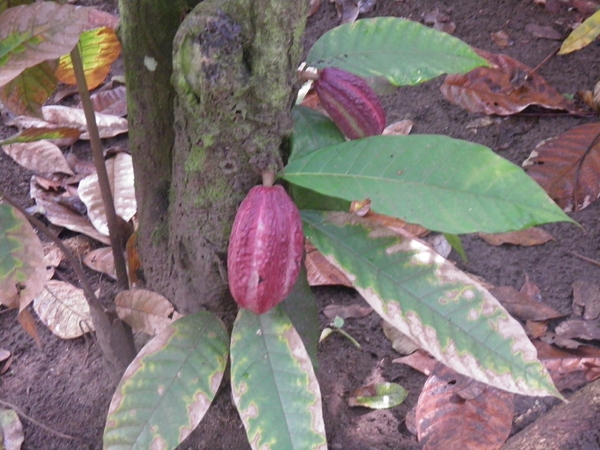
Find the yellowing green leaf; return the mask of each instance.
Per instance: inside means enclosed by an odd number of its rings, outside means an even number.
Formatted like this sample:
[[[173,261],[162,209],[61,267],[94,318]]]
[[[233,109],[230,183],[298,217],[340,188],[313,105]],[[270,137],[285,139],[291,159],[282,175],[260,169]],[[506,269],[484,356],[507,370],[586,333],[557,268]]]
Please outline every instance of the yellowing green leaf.
[[[588,45],[600,35],[600,11],[598,11],[587,19],[568,36],[563,43],[557,55],[564,55],[581,49]]]
[[[90,90],[95,88],[103,82],[110,70],[110,66],[118,57],[121,51],[121,47],[115,32],[111,28],[105,27],[101,27],[82,33],[79,42],[78,47],[82,57],[82,61],[87,85]],[[61,57],[56,75],[61,82],[68,84],[75,85],[76,80],[70,55],[68,54]]]

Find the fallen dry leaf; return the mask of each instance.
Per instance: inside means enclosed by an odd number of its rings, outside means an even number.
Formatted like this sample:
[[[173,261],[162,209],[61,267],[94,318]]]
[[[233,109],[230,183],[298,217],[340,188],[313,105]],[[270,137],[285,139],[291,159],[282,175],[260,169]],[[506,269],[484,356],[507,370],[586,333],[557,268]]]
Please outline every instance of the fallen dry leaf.
[[[543,244],[554,239],[551,234],[540,228],[536,227],[532,227],[527,229],[512,232],[491,234],[485,233],[479,233],[478,236],[490,245],[497,246],[505,244],[509,244],[523,246],[534,246]]]
[[[421,348],[413,342],[409,337],[393,326],[384,320],[382,326],[384,334],[391,343],[394,350],[400,354],[405,355],[410,355]]]
[[[173,305],[164,297],[154,292],[141,289],[133,289],[119,292],[115,298],[116,309],[119,317],[136,331],[140,331],[153,336],[159,333],[161,330],[172,322],[171,316],[174,311]]]
[[[502,30],[501,30],[497,32],[491,32],[490,35],[492,39],[495,43],[497,45],[501,48],[505,48],[514,45],[514,42],[506,32]]]
[[[4,152],[20,165],[37,173],[53,173],[57,172],[69,175],[74,175],[59,147],[46,140],[42,140],[32,142],[11,144],[2,146]]]
[[[432,26],[432,28],[442,31],[446,33],[451,34],[455,31],[456,27],[455,23],[450,21],[450,16],[448,11],[442,11],[438,8],[434,8],[433,10],[426,12],[422,14],[423,22],[427,25]]]
[[[95,271],[103,273],[114,279],[117,279],[114,263],[114,259],[111,247],[102,247],[89,252],[84,259],[84,264]]]
[[[89,307],[84,295],[83,290],[75,287],[69,283],[55,280],[50,280],[46,284],[41,294],[37,296],[34,302],[34,309],[42,321],[50,330],[54,334],[63,339],[72,339],[94,330]]]
[[[589,321],[576,319],[578,320],[568,320],[560,323],[555,329],[556,335],[568,339],[593,340],[600,340],[600,327],[596,321]]]
[[[494,54],[476,49],[477,53],[492,63],[495,67],[479,67],[465,74],[454,74],[447,77],[441,87],[441,91],[448,101],[458,105],[470,112],[475,113],[506,115],[514,114],[532,105],[537,105],[545,108],[571,111],[575,109],[574,105],[551,86],[536,72],[532,73],[531,69],[522,63],[506,55],[500,54]]]
[[[423,449],[463,450],[468,449],[498,449],[506,440],[511,430],[514,408],[514,394],[477,383],[456,373],[447,367],[440,365],[428,379],[419,397],[416,412],[416,418],[419,443]]]
[[[409,355],[399,358],[392,360],[393,363],[399,363],[407,365],[425,375],[430,376],[434,371],[434,370],[439,363],[428,353],[423,350],[418,350],[413,353]]]
[[[367,316],[372,313],[373,309],[369,307],[359,305],[359,304],[346,305],[341,305],[331,304],[333,305],[328,305],[323,309],[323,314],[330,319],[333,319],[337,316],[343,319],[354,318],[363,318]]]
[[[550,26],[542,26],[534,23],[530,23],[526,25],[525,30],[527,32],[535,37],[544,39],[555,40],[562,40],[563,38],[561,33]]]
[[[502,286],[489,291],[507,310],[513,317],[525,320],[547,320],[565,316],[552,308],[542,303],[536,302],[526,295],[518,291],[511,286]]]
[[[122,117],[127,115],[127,107],[126,86],[118,86],[112,89],[100,91],[92,95],[91,99],[94,111],[104,114]],[[77,106],[78,109],[82,109],[81,102]]]
[[[565,212],[579,211],[587,207],[600,196],[600,121],[575,127],[565,133],[553,138],[548,139],[540,143],[523,163],[523,167],[527,172]]]
[[[406,135],[410,134],[410,132],[413,126],[413,121],[409,120],[400,120],[402,121],[395,122],[387,126],[382,133],[382,135]]]
[[[305,260],[305,264],[307,272],[307,278],[310,286],[338,285],[350,287],[354,287],[348,278],[343,273],[329,262],[307,239],[305,243],[305,252],[306,256]]]
[[[581,280],[577,280],[572,284],[573,290],[573,307],[574,313],[580,316],[587,320],[592,320],[597,319],[600,315],[600,290],[597,285]]]
[[[588,346],[582,346],[573,350],[569,350],[559,349],[538,340],[532,341],[536,348],[538,353],[538,357],[546,367],[552,378],[554,383],[559,391],[567,389],[571,390],[575,390],[583,385],[600,378],[600,349]]]

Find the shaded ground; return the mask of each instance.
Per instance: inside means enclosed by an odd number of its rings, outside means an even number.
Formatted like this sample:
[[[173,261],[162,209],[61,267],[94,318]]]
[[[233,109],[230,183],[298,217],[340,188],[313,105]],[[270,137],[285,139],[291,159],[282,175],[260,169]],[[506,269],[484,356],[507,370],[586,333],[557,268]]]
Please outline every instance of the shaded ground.
[[[100,449],[105,416],[114,387],[104,372],[100,350],[91,337],[62,342],[41,325],[38,329],[44,346],[39,350],[16,323],[16,312],[1,310],[0,315],[0,347],[10,350],[15,356],[10,370],[0,377],[0,400],[9,402],[37,421],[77,440],[61,437],[27,420],[23,420],[25,431],[25,450],[52,449]],[[380,318],[373,314],[365,319],[347,321],[346,329],[364,346],[358,351],[346,339],[333,335],[320,345],[320,378],[329,448],[349,450],[419,448],[416,439],[404,426],[404,416],[416,402],[425,377],[407,367],[390,363],[397,356],[383,335]],[[577,279],[596,283],[600,269],[567,253],[573,251],[599,260],[600,225],[598,221],[600,204],[596,203],[580,213],[571,215],[584,229],[562,223],[544,226],[557,240],[539,247],[521,248],[509,246],[491,247],[476,237],[467,235],[463,241],[469,260],[468,264],[458,263],[460,267],[498,286],[509,285],[520,288],[527,274],[540,288],[547,303],[562,312],[571,312],[572,284]],[[554,22],[561,19],[567,24],[575,13],[564,10],[560,15],[552,15],[529,0],[439,2],[378,0],[379,6],[369,15],[406,17],[416,20],[437,6],[448,11],[457,28],[454,35],[475,46],[494,52],[503,52],[534,68],[560,44],[555,41],[537,39],[525,32],[525,24],[553,25],[566,34],[567,30]],[[415,123],[412,133],[436,133],[469,140],[495,148],[499,138],[499,126],[483,127],[475,133],[464,126],[476,117],[445,101],[439,91],[440,79],[418,87],[400,89],[396,95],[385,97],[384,102],[389,112],[388,122],[411,118]],[[224,385],[202,426],[180,447],[186,449],[248,449],[242,426],[229,400],[229,385]],[[580,89],[591,89],[600,77],[600,47],[596,42],[583,50],[561,58],[553,58],[538,71],[560,92],[573,93]],[[499,153],[519,165],[540,141],[592,120],[555,115],[538,118],[512,118],[505,121],[531,122],[531,129],[515,137],[509,148]],[[349,408],[345,399],[351,390],[378,378],[401,383],[410,391],[407,401],[399,407],[384,411]],[[2,153],[0,157],[0,187],[28,205],[29,174],[21,169]],[[521,397],[517,400],[514,433],[526,426],[558,401],[551,399],[533,399]],[[319,12],[308,21],[307,45],[338,23],[335,8],[324,0]],[[363,301],[352,290],[334,288],[315,289],[322,308],[330,303],[347,304]],[[501,50],[490,39],[489,32],[506,30],[515,42],[514,46]],[[91,275],[97,284],[110,283],[95,275]],[[14,131],[1,127],[1,137]],[[328,320],[321,316],[323,327]],[[459,261],[453,252],[450,258]],[[68,274],[66,266],[60,267]]]

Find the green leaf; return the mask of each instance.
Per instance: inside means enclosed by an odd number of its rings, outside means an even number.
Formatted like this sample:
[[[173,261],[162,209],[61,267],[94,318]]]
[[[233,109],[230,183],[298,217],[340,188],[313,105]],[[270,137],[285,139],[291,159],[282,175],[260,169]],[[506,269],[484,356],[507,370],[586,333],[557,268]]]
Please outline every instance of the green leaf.
[[[490,64],[474,52],[469,45],[452,36],[410,20],[390,17],[357,20],[353,23],[342,25],[324,34],[312,47],[307,57],[307,64],[318,68],[331,67],[338,67],[364,77],[383,77],[395,86],[414,85],[432,79],[444,73],[465,73],[479,66],[486,66]]]
[[[174,448],[187,437],[198,424],[208,409],[219,387],[226,365],[228,353],[228,337],[225,327],[219,318],[208,312],[200,312],[183,318],[172,323],[147,343],[127,369],[111,401],[104,433],[104,449],[129,449]]]
[[[468,260],[461,241],[460,236],[454,234],[444,233],[444,237],[451,246],[459,255],[465,264],[469,261]]]
[[[322,149],[290,162],[284,170],[284,179],[293,184],[314,190],[319,193],[351,201],[371,198],[371,208],[376,212],[421,225],[431,230],[456,234],[484,231],[491,233],[513,231],[544,223],[559,221],[573,222],[522,169],[497,155],[488,148],[481,145],[437,135],[411,135],[407,136],[379,136],[347,142]]]
[[[10,308],[19,308],[22,312],[42,290],[46,280],[46,270],[42,246],[38,236],[27,220],[20,212],[10,205],[0,203],[0,303]]]
[[[297,159],[321,148],[345,142],[346,140],[343,134],[331,119],[315,110],[302,106],[295,106],[292,111],[294,126],[294,131],[291,138],[292,148],[291,154],[289,160]]]
[[[279,305],[265,314],[257,315],[241,308],[234,324],[231,343],[231,380],[234,401],[245,427],[248,439],[253,449],[262,449],[288,450],[326,449],[326,440],[321,405],[321,396],[318,383],[311,362],[299,336]]]
[[[387,382],[382,382],[358,388],[348,399],[349,406],[361,406],[373,409],[385,409],[394,407],[399,405],[405,400],[408,395],[408,391],[400,384]]]
[[[511,317],[493,296],[480,285],[428,247],[416,240],[402,238],[387,228],[375,225],[354,215],[342,213],[322,213],[314,211],[301,211],[305,234],[323,255],[352,281],[357,290],[380,316],[440,361],[460,373],[492,386],[519,394],[539,396],[555,395],[560,396],[545,368],[537,359],[537,352],[519,323]]]
[[[317,350],[319,339],[319,325],[318,316],[319,310],[315,296],[311,289],[307,279],[306,266],[302,264],[299,276],[291,292],[281,304],[284,311],[289,317],[294,327],[300,336],[307,352],[315,369],[318,367]]]
[[[70,52],[77,43],[81,32],[88,26],[89,9],[67,4],[63,5],[47,1],[7,9],[0,17],[0,86],[4,85],[16,77],[24,70],[46,60],[58,58]]]

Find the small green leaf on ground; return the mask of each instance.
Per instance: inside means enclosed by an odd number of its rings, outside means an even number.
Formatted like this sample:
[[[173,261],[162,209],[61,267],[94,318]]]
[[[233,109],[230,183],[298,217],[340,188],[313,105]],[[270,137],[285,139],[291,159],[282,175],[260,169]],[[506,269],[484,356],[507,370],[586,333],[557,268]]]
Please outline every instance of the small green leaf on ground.
[[[388,382],[382,382],[361,387],[352,392],[348,399],[348,403],[350,407],[359,406],[374,409],[385,409],[394,407],[399,405],[405,400],[408,395],[408,391],[400,384]]]

